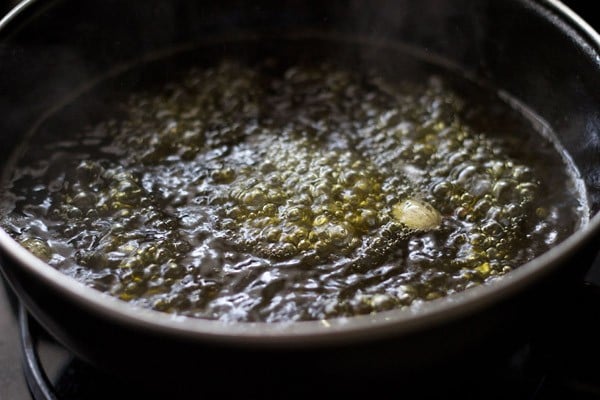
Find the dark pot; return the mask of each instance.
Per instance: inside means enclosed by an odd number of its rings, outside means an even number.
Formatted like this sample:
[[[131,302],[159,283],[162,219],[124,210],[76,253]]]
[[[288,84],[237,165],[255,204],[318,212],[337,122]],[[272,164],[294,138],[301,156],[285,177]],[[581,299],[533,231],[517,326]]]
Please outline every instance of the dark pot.
[[[205,381],[224,376],[249,382],[315,380],[333,377],[332,382],[357,385],[368,376],[390,374],[392,381],[409,372],[450,364],[460,356],[462,368],[478,367],[480,361],[511,346],[527,326],[540,320],[560,318],[551,311],[577,284],[600,246],[600,36],[563,5],[553,0],[411,0],[327,2],[261,1],[198,2],[179,0],[145,0],[143,6],[138,2],[121,0],[59,1],[27,1],[0,23],[0,128],[2,139],[0,159],[5,161],[28,129],[46,112],[90,80],[113,67],[152,52],[212,36],[249,31],[267,38],[290,30],[305,29],[363,36],[378,40],[407,43],[442,58],[512,94],[549,123],[583,175],[590,201],[592,219],[589,225],[549,251],[491,285],[474,288],[445,299],[431,301],[416,311],[394,311],[342,321],[332,320],[329,327],[315,321],[290,325],[248,324],[226,325],[211,321],[176,318],[154,311],[140,310],[81,285],[35,258],[0,230],[2,273],[34,317],[57,339],[77,355],[99,367],[131,377],[153,377],[155,382],[185,382],[185,377],[201,377]]]

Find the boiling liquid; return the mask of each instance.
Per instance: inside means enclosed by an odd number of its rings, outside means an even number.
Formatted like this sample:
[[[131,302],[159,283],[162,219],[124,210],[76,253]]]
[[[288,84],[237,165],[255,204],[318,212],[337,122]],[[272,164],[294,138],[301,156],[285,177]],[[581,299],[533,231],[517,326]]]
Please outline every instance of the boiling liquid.
[[[141,65],[100,85],[43,122],[26,144],[6,185],[4,227],[25,247],[57,269],[90,286],[141,306],[183,315],[227,321],[282,321],[324,319],[399,308],[445,296],[495,279],[539,255],[572,233],[584,220],[584,202],[576,189],[575,174],[552,142],[534,129],[535,125],[496,95],[441,67],[387,48],[386,63],[370,62],[364,47],[330,41],[297,40],[273,47],[247,42],[202,49]],[[334,48],[339,55],[342,46],[345,57],[328,57]],[[91,115],[84,123],[74,116],[86,115]]]

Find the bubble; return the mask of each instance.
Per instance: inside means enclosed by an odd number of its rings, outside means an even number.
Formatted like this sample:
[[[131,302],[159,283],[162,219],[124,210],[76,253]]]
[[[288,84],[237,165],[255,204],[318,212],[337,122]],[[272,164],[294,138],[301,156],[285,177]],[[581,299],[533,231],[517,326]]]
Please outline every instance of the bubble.
[[[433,208],[430,204],[418,199],[408,199],[394,205],[392,212],[394,219],[411,229],[420,230],[428,230],[437,229],[441,223],[441,216],[439,212]]]
[[[21,239],[20,244],[39,259],[46,262],[50,260],[53,253],[46,242],[40,239],[34,238],[26,238],[22,240]]]
[[[215,183],[220,184],[224,184],[231,183],[235,178],[235,171],[231,168],[225,168],[223,169],[217,170],[212,172],[211,177]]]

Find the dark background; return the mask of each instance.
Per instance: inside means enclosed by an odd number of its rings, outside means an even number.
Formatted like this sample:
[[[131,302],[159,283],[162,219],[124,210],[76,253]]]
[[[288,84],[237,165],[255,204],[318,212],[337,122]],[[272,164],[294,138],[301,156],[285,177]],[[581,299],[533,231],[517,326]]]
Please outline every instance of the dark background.
[[[596,25],[600,23],[600,13],[594,13],[593,9],[600,4],[600,0],[565,0],[562,2],[566,4],[571,8],[582,16],[582,17],[593,25]],[[0,0],[0,14],[4,15],[10,8],[19,2],[14,0]]]

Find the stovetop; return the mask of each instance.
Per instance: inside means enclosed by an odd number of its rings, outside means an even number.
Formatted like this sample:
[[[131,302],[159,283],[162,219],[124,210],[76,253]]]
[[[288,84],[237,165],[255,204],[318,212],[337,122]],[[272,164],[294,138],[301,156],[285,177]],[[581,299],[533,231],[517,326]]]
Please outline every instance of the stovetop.
[[[600,399],[600,328],[596,327],[600,317],[600,253],[586,279],[588,284],[583,283],[572,302],[576,307],[564,315],[556,325],[525,333],[527,338],[521,347],[482,371],[480,376],[470,376],[461,381],[442,385],[429,396],[436,398],[474,398],[519,400],[524,399]],[[28,329],[24,331],[20,328],[17,310],[18,304],[11,304],[15,299],[8,296],[6,288],[0,283],[0,400],[30,400],[34,398],[27,385],[24,370],[33,378],[32,374],[43,372],[47,377],[53,394],[59,399],[74,399],[83,400],[156,398],[155,394],[145,392],[144,388],[105,375],[73,357],[70,353],[46,335],[37,324],[26,317],[21,321],[29,323]],[[588,0],[565,0],[567,4],[600,30],[600,16],[593,11],[596,2]],[[406,393],[401,386],[385,397],[413,397],[416,393]],[[8,10],[8,6],[17,2],[0,0],[0,16]],[[326,393],[325,388],[314,388],[306,392],[316,397]],[[39,354],[39,371],[33,362]],[[22,338],[33,341],[23,347]],[[204,392],[197,395],[210,398]],[[281,398],[281,394],[275,393],[273,397]],[[270,397],[263,392],[261,398]],[[435,382],[436,376],[432,374],[431,379]],[[23,368],[29,363],[30,368]]]
[[[460,398],[512,400],[600,399],[600,328],[597,323],[600,318],[600,253],[583,284],[572,301],[573,306],[568,313],[560,312],[561,316],[555,325],[524,333],[526,337],[520,347],[489,365],[482,366],[481,372],[448,382],[443,380],[444,371],[434,372],[425,377],[425,382],[431,380],[440,386],[417,393],[408,392],[402,384],[387,386],[383,392],[376,392],[385,398],[392,394],[413,396],[417,394],[427,398]],[[74,400],[123,399],[188,398],[189,394],[183,397],[159,395],[147,391],[144,387],[132,382],[122,381],[98,371],[79,360],[45,334],[41,328],[24,313],[19,321],[18,305],[7,294],[6,287],[0,286],[0,400],[25,400],[50,398]],[[297,394],[308,394],[318,398],[335,394],[328,392],[327,386],[306,388],[300,385],[294,389]],[[281,398],[280,392],[275,391],[268,395],[258,388],[253,392],[243,388],[240,394],[247,398]],[[50,394],[46,397],[32,395],[26,381],[26,376],[32,380],[30,387],[42,393],[45,389],[42,374],[47,375]],[[198,395],[213,397],[219,394],[199,391]]]

